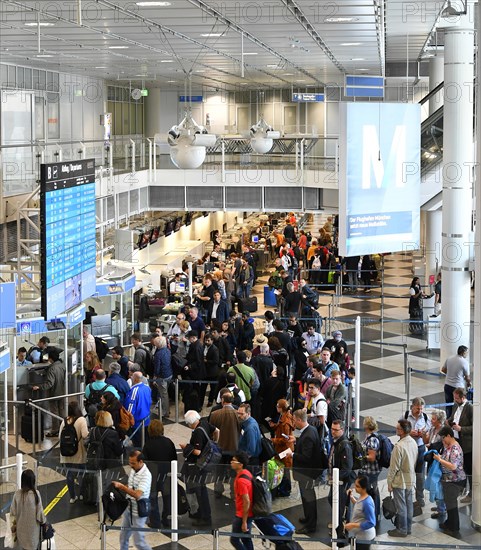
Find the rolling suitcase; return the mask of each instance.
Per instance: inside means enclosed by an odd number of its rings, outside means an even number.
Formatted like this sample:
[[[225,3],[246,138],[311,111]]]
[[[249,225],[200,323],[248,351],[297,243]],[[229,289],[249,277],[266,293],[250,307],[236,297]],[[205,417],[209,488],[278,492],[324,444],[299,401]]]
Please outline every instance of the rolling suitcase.
[[[273,288],[269,287],[268,285],[264,286],[264,306],[269,307],[276,307],[277,302],[276,301],[276,296]]]
[[[248,312],[252,313],[257,311],[258,307],[257,300],[257,296],[252,296],[254,297],[245,298],[241,298],[238,303],[238,308],[241,313]]]
[[[21,436],[25,441],[29,443],[33,443],[32,424],[32,411],[30,407],[25,408],[25,414],[21,416]],[[38,431],[38,421],[36,416],[36,426],[35,424],[36,432],[35,437],[36,443],[40,443],[44,439],[43,418],[41,421],[40,434]]]
[[[274,513],[264,517],[257,517],[254,521],[257,528],[261,534],[270,537],[280,536],[281,537],[290,537],[292,540],[282,539],[269,539],[270,543],[274,544],[276,550],[284,549],[285,550],[303,550],[298,543],[292,539],[295,529],[294,525],[286,518],[282,514]]]
[[[86,473],[83,479],[81,490],[81,494],[83,498],[83,503],[87,505],[96,505],[98,500],[97,479],[95,473]]]

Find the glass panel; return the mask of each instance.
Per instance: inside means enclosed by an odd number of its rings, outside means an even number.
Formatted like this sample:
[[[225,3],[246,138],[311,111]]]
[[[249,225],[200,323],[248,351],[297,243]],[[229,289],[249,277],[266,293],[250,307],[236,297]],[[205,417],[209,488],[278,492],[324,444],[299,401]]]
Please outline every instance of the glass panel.
[[[8,81],[7,85],[10,87],[15,87],[16,85],[16,66],[12,65],[8,66]]]
[[[8,81],[8,66],[3,64],[1,64],[0,67],[0,86],[5,87]]]
[[[122,133],[122,104],[120,103],[115,103],[114,120],[114,134],[119,135],[123,134]]]
[[[49,96],[47,106],[47,117],[48,139],[60,139],[59,110],[59,99],[58,94],[51,93]]]
[[[32,72],[32,85],[33,89],[39,89],[39,72],[37,69],[33,69]]]
[[[39,89],[41,90],[45,90],[46,88],[46,71],[41,71],[43,70],[39,71]]]
[[[32,89],[32,69],[28,68],[25,68],[24,76],[25,88],[28,89]]]
[[[123,294],[123,307],[124,319],[123,328],[124,326],[123,341],[124,345],[130,344],[130,337],[133,331],[133,324],[132,295],[132,291]]]
[[[35,132],[34,139],[39,140],[45,140],[45,125],[44,121],[45,101],[42,96],[35,96],[35,109],[34,113],[35,125]]]
[[[18,143],[29,143],[32,139],[32,111],[31,94],[27,94],[18,92],[3,92],[1,108],[2,112],[1,122],[2,126],[2,143],[6,145]]]
[[[137,105],[134,103],[130,103],[130,128],[129,133],[131,134],[135,134],[136,130],[135,122],[136,118],[136,109]]]
[[[17,67],[17,87],[20,88],[24,88],[24,75],[25,69],[22,67]]]
[[[123,103],[122,106],[122,129],[121,133],[124,135],[128,135],[130,130],[129,127],[129,104]]]
[[[136,128],[135,133],[139,134],[143,134],[143,114],[144,108],[143,104],[139,104],[137,105],[136,122]]]

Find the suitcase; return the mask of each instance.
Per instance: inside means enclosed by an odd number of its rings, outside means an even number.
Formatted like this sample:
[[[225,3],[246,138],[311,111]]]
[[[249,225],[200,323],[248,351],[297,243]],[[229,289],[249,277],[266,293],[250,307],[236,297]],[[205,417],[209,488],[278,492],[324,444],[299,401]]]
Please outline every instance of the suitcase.
[[[238,303],[238,308],[241,313],[248,312],[252,313],[257,311],[258,307],[257,300],[257,296],[252,296],[254,297],[245,298],[241,298]]]
[[[31,443],[33,442],[32,425],[32,413],[30,408],[27,408],[24,415],[22,415],[21,420],[21,436],[26,442]],[[44,432],[43,425],[41,425],[40,434],[38,432],[38,421],[36,416],[36,443],[40,443],[44,438]]]
[[[264,306],[269,307],[276,307],[277,302],[276,301],[276,296],[273,288],[269,287],[268,285],[264,286]]]
[[[86,473],[84,476],[81,489],[81,495],[83,498],[83,503],[89,505],[96,505],[98,497],[97,485],[97,481],[96,474],[92,473]]]
[[[254,521],[257,528],[261,534],[270,537],[280,536],[283,537],[289,537],[292,539],[295,529],[294,525],[286,518],[282,514],[274,513],[264,517],[257,517]],[[283,539],[279,540],[280,539],[269,539],[269,542],[274,544],[276,550],[283,548],[286,549],[296,549],[300,547],[296,541]]]

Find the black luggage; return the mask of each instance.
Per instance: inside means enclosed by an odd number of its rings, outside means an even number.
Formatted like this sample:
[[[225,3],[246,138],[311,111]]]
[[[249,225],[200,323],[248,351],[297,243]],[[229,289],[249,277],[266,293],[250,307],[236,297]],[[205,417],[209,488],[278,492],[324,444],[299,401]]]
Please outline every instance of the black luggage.
[[[239,312],[243,313],[248,312],[252,313],[257,311],[258,307],[257,301],[257,297],[253,295],[253,297],[239,299],[238,306]]]
[[[33,442],[32,425],[32,413],[31,408],[27,407],[24,414],[21,418],[21,436],[26,442],[31,443]],[[38,421],[36,416],[35,420],[36,424],[35,425],[36,433],[35,435],[36,443],[40,443],[44,437],[44,431],[43,426],[41,421],[40,434],[38,428]]]
[[[97,478],[95,473],[86,473],[83,480],[81,491],[81,495],[83,498],[83,503],[89,505],[96,505],[98,497],[97,484]]]

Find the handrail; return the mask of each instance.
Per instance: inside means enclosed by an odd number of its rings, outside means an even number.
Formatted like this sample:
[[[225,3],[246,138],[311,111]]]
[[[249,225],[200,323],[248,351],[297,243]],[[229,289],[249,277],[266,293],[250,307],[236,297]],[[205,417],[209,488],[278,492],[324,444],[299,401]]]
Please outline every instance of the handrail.
[[[0,150],[3,149],[29,147],[46,147],[50,146],[71,145],[78,145],[79,140],[69,141],[60,141],[56,140],[55,142],[45,142],[41,143],[36,141],[33,141],[29,143],[24,143],[5,145],[0,145]],[[131,135],[122,136],[121,135],[117,136],[113,136],[110,141],[120,140],[122,141],[132,139]],[[104,140],[98,139],[93,140],[82,140],[82,144],[95,144],[93,143],[105,144]],[[146,137],[138,135],[137,139],[147,139]]]
[[[443,89],[444,85],[444,81],[440,83],[417,103],[421,105],[422,105],[428,101],[442,89]]]

